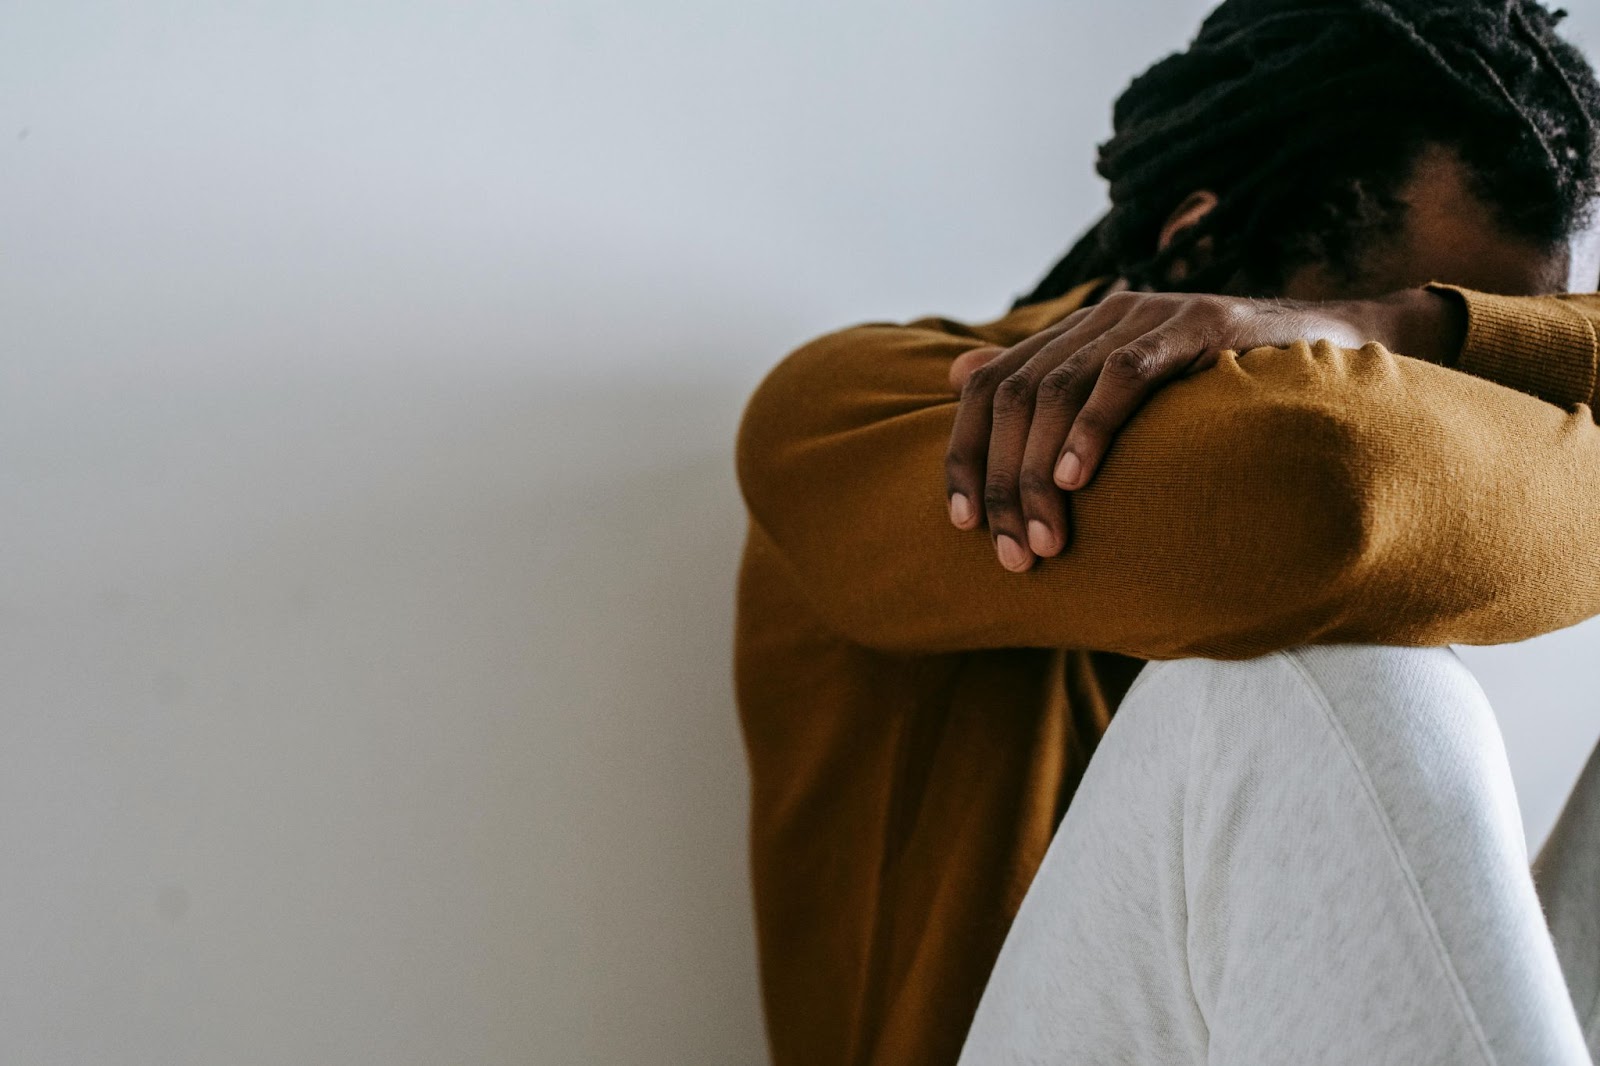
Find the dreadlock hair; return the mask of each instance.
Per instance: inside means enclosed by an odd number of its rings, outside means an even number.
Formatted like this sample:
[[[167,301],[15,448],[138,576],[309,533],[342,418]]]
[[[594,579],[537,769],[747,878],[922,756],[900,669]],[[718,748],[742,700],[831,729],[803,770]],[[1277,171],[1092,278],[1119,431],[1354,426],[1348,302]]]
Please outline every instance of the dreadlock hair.
[[[1158,62],[1132,82],[1113,105],[1113,137],[1099,148],[1096,170],[1109,182],[1111,208],[1014,308],[1051,299],[1091,279],[1120,274],[1135,288],[1271,293],[1297,265],[1319,261],[1350,281],[1358,275],[1357,259],[1375,237],[1398,230],[1405,206],[1397,197],[1420,151],[1432,142],[1455,148],[1478,193],[1509,233],[1546,246],[1556,245],[1581,224],[1600,189],[1600,82],[1581,53],[1554,32],[1565,11],[1549,11],[1533,0],[1226,0],[1206,18],[1190,47]],[[1202,188],[1218,194],[1218,206],[1157,253],[1159,229],[1187,194]],[[1172,262],[1210,236],[1209,263],[1177,282],[1167,275]]]

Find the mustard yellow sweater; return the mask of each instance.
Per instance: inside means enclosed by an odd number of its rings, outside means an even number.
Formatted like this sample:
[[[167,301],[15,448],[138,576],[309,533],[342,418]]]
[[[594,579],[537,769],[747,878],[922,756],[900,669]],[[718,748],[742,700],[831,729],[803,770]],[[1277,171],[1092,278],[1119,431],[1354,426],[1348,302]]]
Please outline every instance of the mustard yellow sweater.
[[[1512,298],[1465,292],[1470,329],[1454,369],[1406,358],[1374,345],[1346,351],[1324,343],[1250,351],[1163,389],[1121,434],[1092,485],[1072,496],[1072,548],[1019,576],[999,567],[985,532],[958,532],[946,519],[942,462],[957,403],[946,378],[951,359],[974,346],[1014,344],[1076,309],[1091,287],[975,327],[939,318],[850,328],[803,345],[772,370],[747,404],[737,442],[737,468],[750,519],[738,597],[735,680],[753,783],[751,841],[765,1007],[776,1066],[937,1066],[954,1062],[995,954],[1112,711],[1146,658],[1247,657],[1309,642],[1500,643],[1548,632],[1600,613],[1600,433],[1593,420],[1600,296]]]

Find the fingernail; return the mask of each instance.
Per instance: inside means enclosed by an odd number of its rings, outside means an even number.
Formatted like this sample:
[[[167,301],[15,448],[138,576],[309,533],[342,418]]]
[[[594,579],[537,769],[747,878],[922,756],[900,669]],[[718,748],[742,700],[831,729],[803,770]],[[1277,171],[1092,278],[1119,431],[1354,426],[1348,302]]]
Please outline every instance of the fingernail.
[[[1081,463],[1075,453],[1068,451],[1061,456],[1055,469],[1054,476],[1056,483],[1063,488],[1070,488],[1076,485],[1081,469]]]
[[[1046,556],[1055,550],[1056,542],[1054,535],[1046,524],[1036,519],[1028,522],[1027,529],[1029,546],[1036,555]]]
[[[1014,539],[1004,534],[996,538],[996,548],[998,557],[1002,565],[1009,570],[1016,572],[1026,570],[1030,562],[1029,553]]]
[[[974,516],[971,503],[964,494],[957,493],[950,496],[949,509],[951,521],[959,527],[965,527],[970,524]]]

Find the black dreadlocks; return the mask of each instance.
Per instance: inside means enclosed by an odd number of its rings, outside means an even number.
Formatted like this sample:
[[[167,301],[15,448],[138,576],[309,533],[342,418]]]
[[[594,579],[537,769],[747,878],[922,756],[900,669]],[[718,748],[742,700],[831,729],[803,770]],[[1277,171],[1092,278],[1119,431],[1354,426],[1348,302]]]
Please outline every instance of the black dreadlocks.
[[[1111,208],[1016,306],[1043,302],[1093,278],[1121,274],[1135,287],[1216,291],[1225,283],[1268,294],[1298,265],[1321,261],[1349,280],[1368,241],[1399,226],[1404,208],[1396,197],[1420,151],[1431,142],[1454,148],[1508,232],[1549,247],[1581,225],[1600,186],[1600,82],[1580,52],[1554,32],[1565,11],[1550,12],[1533,0],[1226,0],[1206,18],[1189,49],[1160,61],[1133,81],[1114,104],[1112,138],[1099,149],[1097,170],[1110,184]],[[1188,193],[1207,188],[1219,195],[1218,207],[1162,252],[1155,252],[1160,226]],[[1167,274],[1170,263],[1208,235],[1214,244],[1208,266],[1175,283]]]

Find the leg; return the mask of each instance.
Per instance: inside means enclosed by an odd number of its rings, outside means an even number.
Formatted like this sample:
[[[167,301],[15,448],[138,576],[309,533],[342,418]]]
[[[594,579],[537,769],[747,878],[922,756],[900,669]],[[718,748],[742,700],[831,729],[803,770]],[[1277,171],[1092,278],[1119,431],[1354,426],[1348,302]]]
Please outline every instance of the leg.
[[[963,1066],[1035,1062],[1273,1064],[1591,1066],[1535,894],[1504,750],[1488,703],[1464,666],[1446,649],[1304,648],[1240,664],[1194,660],[1154,664],[1140,677],[1099,748],[1002,950],[963,1052]]]
[[[1596,745],[1533,868],[1533,875],[1555,942],[1556,950],[1592,1056],[1600,1057],[1600,745]]]

